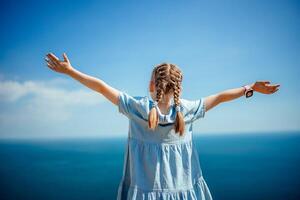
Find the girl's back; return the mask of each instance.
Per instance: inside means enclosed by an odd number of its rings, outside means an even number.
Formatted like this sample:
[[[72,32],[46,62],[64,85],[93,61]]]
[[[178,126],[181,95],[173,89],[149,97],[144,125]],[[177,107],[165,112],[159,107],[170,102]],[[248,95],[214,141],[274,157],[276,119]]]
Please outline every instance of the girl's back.
[[[153,106],[154,102],[146,96],[144,97],[133,97],[125,92],[120,92],[118,110],[129,118],[129,126],[128,139],[124,158],[123,177],[119,186],[118,195],[118,200],[127,199],[147,199],[151,200],[158,199],[212,199],[210,192],[203,178],[198,158],[198,154],[192,140],[192,126],[194,121],[199,118],[203,118],[205,113],[205,108],[203,98],[193,101],[181,99],[180,109],[184,117],[185,125],[185,133],[181,136],[174,131],[174,124],[176,116],[176,111],[173,102],[169,111],[165,116],[158,108],[159,123],[154,131],[148,128],[148,118],[150,110]]]

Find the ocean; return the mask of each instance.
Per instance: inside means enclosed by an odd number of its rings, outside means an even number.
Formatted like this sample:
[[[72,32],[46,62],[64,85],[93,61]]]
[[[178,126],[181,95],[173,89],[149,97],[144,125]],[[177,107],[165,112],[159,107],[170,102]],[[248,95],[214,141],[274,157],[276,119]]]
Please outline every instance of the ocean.
[[[116,199],[117,191],[122,175],[126,138],[111,139],[91,138],[77,138],[72,139],[0,139],[0,199],[5,200],[17,199],[24,200],[50,200],[54,199],[75,200],[81,199],[96,200],[105,200]],[[218,135],[194,135],[194,141],[198,152],[203,175],[215,200],[285,200],[300,199],[300,133],[260,133]]]

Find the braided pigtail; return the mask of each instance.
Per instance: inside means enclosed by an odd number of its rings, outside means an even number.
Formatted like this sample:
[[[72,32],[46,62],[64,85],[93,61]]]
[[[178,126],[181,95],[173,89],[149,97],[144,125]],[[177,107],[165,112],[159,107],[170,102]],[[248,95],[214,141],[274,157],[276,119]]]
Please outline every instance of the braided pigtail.
[[[153,105],[149,113],[148,120],[148,127],[153,130],[155,129],[158,124],[159,120],[158,116],[157,107],[158,102],[156,101],[154,101]]]
[[[165,84],[164,79],[164,68],[162,67],[167,66],[163,63],[155,68],[153,74],[154,72],[154,77],[156,77],[155,83],[156,89],[156,100],[155,100],[151,109],[149,113],[148,120],[148,127],[153,130],[156,128],[159,122],[158,112],[157,108],[158,102],[160,102],[162,99],[164,92],[164,88]]]
[[[178,131],[181,137],[184,134],[185,126],[184,118],[180,108],[180,101],[179,99],[180,95],[180,91],[182,79],[182,75],[178,68],[175,65],[171,64],[170,75],[172,76],[170,76],[172,81],[174,102],[176,107],[176,115],[175,126],[175,130],[176,134]]]

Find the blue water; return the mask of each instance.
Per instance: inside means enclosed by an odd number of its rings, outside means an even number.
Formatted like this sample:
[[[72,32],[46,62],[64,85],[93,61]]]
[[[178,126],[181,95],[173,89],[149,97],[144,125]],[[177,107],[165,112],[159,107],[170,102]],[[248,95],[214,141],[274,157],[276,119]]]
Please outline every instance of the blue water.
[[[33,200],[38,199],[48,200],[53,199],[116,199],[117,188],[122,175],[123,162],[126,139],[96,139],[23,140],[0,140],[0,196],[2,200],[11,199]],[[203,135],[195,136],[194,141],[197,147],[204,177],[215,200],[227,200],[286,199],[300,199],[300,133],[283,133],[281,134],[258,134],[211,136]]]

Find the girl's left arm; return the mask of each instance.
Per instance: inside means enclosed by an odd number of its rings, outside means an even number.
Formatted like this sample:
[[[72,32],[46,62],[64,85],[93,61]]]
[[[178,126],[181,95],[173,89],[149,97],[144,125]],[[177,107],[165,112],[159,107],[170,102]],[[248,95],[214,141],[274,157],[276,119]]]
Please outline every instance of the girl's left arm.
[[[120,92],[103,81],[99,79],[89,75],[83,73],[73,68],[66,54],[64,52],[63,56],[65,60],[61,61],[54,55],[55,54],[49,53],[46,59],[48,67],[54,71],[68,75],[74,79],[78,81],[87,87],[95,91],[100,93],[104,96],[115,105],[118,105],[119,101],[119,96]]]
[[[205,111],[207,111],[219,104],[225,102],[233,100],[242,96],[244,96],[245,88],[243,87],[237,87],[239,88],[228,89],[219,93],[204,97]],[[272,94],[276,92],[279,88],[280,84],[272,84],[271,86],[269,81],[257,81],[254,83],[248,85],[255,91],[253,92],[257,92],[265,94]]]

